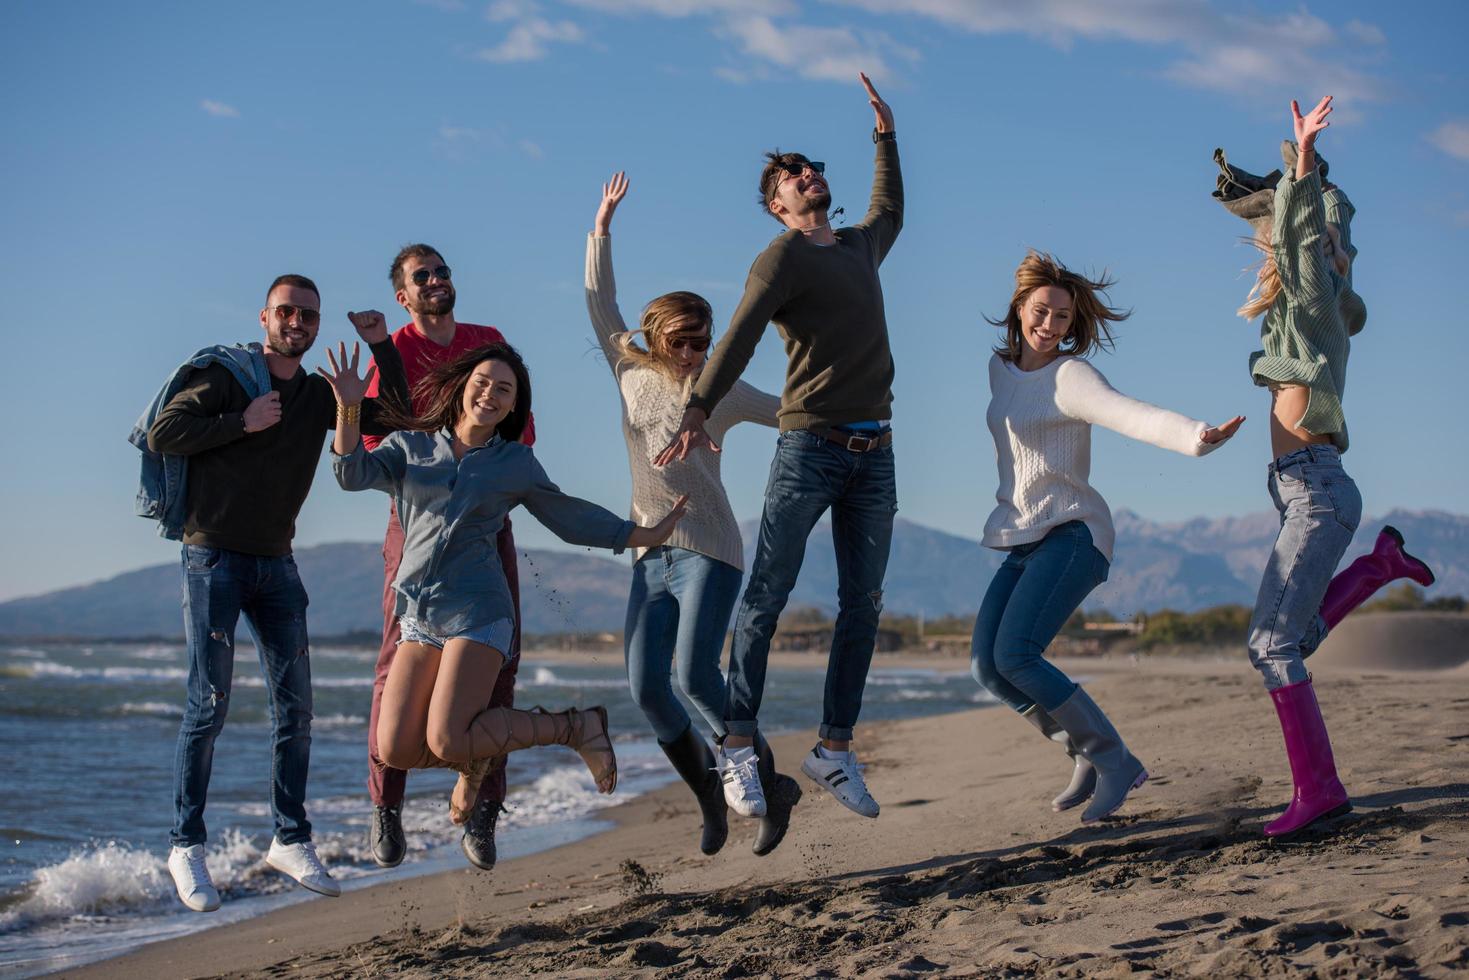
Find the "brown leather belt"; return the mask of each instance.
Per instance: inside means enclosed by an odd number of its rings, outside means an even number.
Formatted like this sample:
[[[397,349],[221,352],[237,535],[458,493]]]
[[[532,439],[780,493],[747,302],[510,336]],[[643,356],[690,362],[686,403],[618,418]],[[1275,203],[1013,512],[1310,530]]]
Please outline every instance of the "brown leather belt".
[[[852,452],[863,453],[890,446],[892,442],[892,432],[891,428],[882,430],[880,434],[870,435],[834,429],[813,429],[807,430]]]

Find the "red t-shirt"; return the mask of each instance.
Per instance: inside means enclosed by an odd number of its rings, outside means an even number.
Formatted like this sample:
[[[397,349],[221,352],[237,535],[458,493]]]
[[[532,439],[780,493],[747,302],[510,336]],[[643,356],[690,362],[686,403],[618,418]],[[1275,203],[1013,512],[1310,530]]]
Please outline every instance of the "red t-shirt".
[[[482,346],[492,343],[506,343],[504,336],[494,327],[458,322],[452,342],[448,347],[441,347],[423,335],[415,324],[411,321],[390,336],[402,359],[410,391],[435,366]],[[534,420],[532,415],[520,440],[527,445],[533,445],[535,439]],[[370,450],[376,447],[380,441],[379,437],[363,435],[364,445]],[[367,397],[375,397],[378,392],[378,379],[375,375],[368,389]],[[415,396],[413,409],[420,412],[424,407]]]

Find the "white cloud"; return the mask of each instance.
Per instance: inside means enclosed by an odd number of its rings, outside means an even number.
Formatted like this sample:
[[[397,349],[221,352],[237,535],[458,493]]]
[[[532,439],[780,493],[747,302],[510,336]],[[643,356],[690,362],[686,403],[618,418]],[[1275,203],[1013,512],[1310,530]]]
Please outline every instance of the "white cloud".
[[[1344,26],[1345,32],[1360,43],[1374,45],[1387,44],[1387,39],[1385,34],[1378,26],[1353,19]]]
[[[1469,120],[1448,120],[1427,136],[1428,140],[1441,151],[1458,159],[1469,161]]]
[[[238,118],[240,114],[236,108],[225,103],[209,99],[205,99],[200,101],[200,107],[207,113],[213,116],[227,118]]]
[[[909,49],[900,49],[884,35],[876,34],[861,35],[848,28],[815,27],[797,24],[778,24],[765,17],[730,18],[724,22],[721,32],[736,39],[745,54],[775,66],[792,70],[807,78],[851,82],[860,70],[880,79],[893,74],[883,52],[896,53],[910,58],[917,55]]]
[[[579,25],[569,20],[551,20],[541,15],[540,6],[532,0],[496,0],[486,11],[486,18],[495,23],[514,22],[501,44],[480,51],[477,56],[483,60],[501,63],[522,62],[540,60],[549,55],[549,45],[555,43],[581,43],[586,37]]]
[[[517,145],[524,154],[533,159],[539,160],[544,158],[545,154],[543,149],[540,145],[533,141],[528,139],[520,139]]]

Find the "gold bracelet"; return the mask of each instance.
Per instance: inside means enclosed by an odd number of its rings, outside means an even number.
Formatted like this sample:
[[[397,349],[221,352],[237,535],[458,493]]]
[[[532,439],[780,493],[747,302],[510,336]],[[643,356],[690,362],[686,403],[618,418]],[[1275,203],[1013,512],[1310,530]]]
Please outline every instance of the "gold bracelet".
[[[342,423],[350,425],[357,425],[360,419],[361,407],[360,403],[352,405],[345,405],[339,402],[337,406],[337,418]]]

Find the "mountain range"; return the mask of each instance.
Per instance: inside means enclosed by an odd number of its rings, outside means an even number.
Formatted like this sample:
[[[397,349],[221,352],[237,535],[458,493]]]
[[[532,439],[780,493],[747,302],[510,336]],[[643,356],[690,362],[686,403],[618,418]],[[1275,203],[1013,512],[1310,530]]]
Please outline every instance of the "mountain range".
[[[1122,618],[1166,608],[1189,611],[1225,603],[1252,604],[1261,569],[1275,536],[1277,521],[1273,513],[1159,524],[1122,509],[1116,513],[1117,543],[1110,578],[1085,602],[1088,610],[1103,608]],[[13,639],[64,636],[81,638],[170,637],[181,635],[179,566],[172,562],[124,573],[103,581],[0,603],[0,636]],[[899,518],[896,524],[886,583],[885,611],[899,614],[973,614],[1002,555],[973,541]],[[520,568],[525,628],[529,634],[621,630],[630,575],[626,562],[600,553],[531,550],[522,552]],[[378,542],[339,542],[300,549],[295,557],[311,598],[309,618],[312,633],[322,636],[380,630],[381,556]],[[1429,563],[1439,578],[1429,595],[1469,595],[1469,516],[1437,511],[1396,511],[1364,521],[1344,562],[1368,550],[1381,525],[1389,522],[1402,531],[1412,552]],[[828,524],[814,530],[791,604],[835,611],[836,575]],[[757,521],[743,523],[747,557],[753,554]]]

